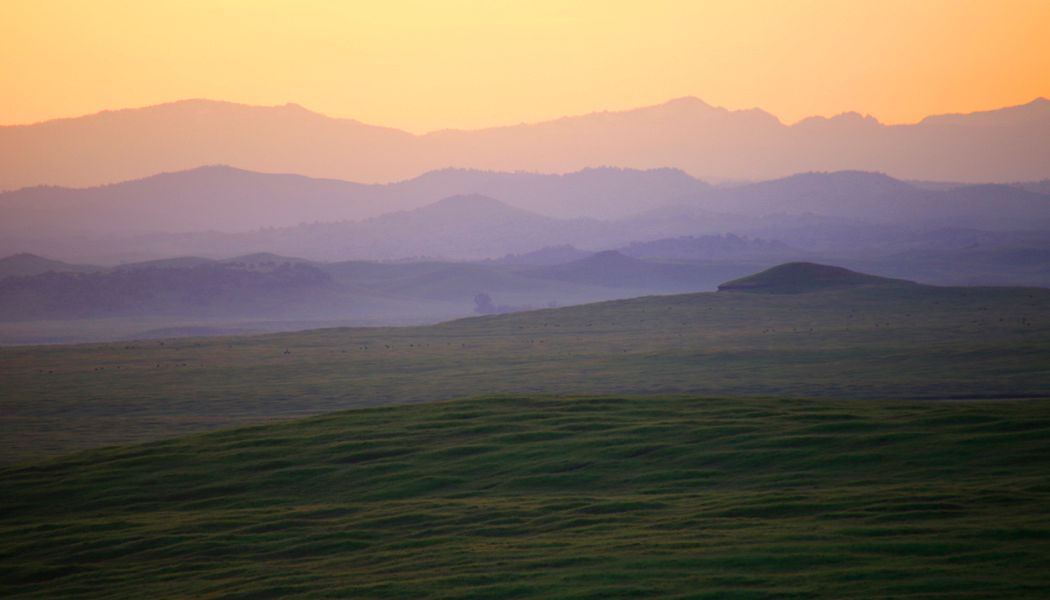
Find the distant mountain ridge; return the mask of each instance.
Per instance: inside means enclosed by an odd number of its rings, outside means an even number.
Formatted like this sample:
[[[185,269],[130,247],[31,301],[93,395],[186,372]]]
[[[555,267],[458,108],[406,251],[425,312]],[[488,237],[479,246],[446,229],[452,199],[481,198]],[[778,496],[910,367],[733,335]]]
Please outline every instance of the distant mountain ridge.
[[[716,188],[674,169],[637,170],[604,168],[557,175],[444,170],[395,184],[373,185],[299,176],[258,173],[220,166],[213,166],[99,187],[81,189],[36,187],[0,194],[0,232],[12,238],[141,233],[238,232],[312,224],[363,220],[425,207],[445,197],[478,195],[493,198],[515,208],[563,220],[586,218],[608,221],[634,219],[641,235],[629,241],[696,234],[734,232],[734,219],[807,214],[858,221],[996,229],[1050,228],[1050,196],[1013,185],[960,185],[934,189],[913,185],[879,173],[853,171],[800,173],[781,179]],[[689,220],[708,223],[711,227],[667,230],[667,226]],[[533,251],[544,244],[536,244],[522,250]],[[4,247],[0,253],[22,250]]]
[[[0,323],[49,319],[76,319],[161,317],[171,319],[355,319],[384,324],[395,322],[428,322],[473,314],[475,296],[482,293],[515,310],[543,306],[572,304],[651,294],[710,290],[727,276],[739,276],[751,269],[743,265],[690,265],[638,260],[610,251],[555,266],[542,266],[430,261],[391,263],[355,261],[324,263],[264,253],[239,256],[219,260],[188,256],[79,271],[62,270],[64,263],[49,260],[48,271],[7,276],[0,270]],[[450,203],[484,203],[485,198],[453,198]],[[0,259],[1,267],[12,260]]]
[[[563,175],[487,172],[447,169],[393,184],[373,185],[284,174],[258,173],[215,164],[177,173],[164,173],[142,179],[89,188],[41,186],[0,193],[0,231],[46,229],[67,233],[210,231],[247,231],[267,227],[287,227],[305,223],[363,219],[422,207],[449,196],[476,194],[495,197],[514,205],[565,219],[599,213],[607,218],[625,216],[709,190],[710,186],[672,168],[643,171],[610,168],[590,169]]]
[[[673,167],[700,178],[757,180],[775,178],[806,171],[864,170],[885,172],[897,178],[969,182],[1037,181],[1050,175],[1050,101],[1040,98],[1023,105],[967,114],[930,116],[915,124],[886,126],[871,118],[848,112],[831,118],[813,117],[789,126],[760,109],[729,111],[688,96],[658,105],[617,112],[600,112],[537,123],[466,131],[446,130],[420,135],[317,114],[296,105],[261,107],[206,100],[189,100],[143,108],[112,111],[30,125],[0,127],[0,191],[36,185],[98,185],[213,164],[228,164],[242,169],[375,183],[402,180],[447,167],[508,171],[571,172],[588,167],[611,166],[641,169]]]
[[[0,258],[0,280],[10,277],[21,277],[37,275],[52,272],[89,272],[101,269],[91,265],[78,265],[50,259],[29,253],[21,253]]]

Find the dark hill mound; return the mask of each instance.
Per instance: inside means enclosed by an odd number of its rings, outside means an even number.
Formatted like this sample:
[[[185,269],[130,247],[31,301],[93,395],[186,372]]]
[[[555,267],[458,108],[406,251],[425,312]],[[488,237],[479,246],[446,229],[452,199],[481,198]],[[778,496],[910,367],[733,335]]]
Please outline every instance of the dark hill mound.
[[[804,262],[794,262],[780,265],[752,275],[724,283],[718,286],[719,291],[732,291],[762,293],[802,293],[833,288],[864,286],[909,285],[918,285],[910,281],[875,276],[853,271],[840,267]]]

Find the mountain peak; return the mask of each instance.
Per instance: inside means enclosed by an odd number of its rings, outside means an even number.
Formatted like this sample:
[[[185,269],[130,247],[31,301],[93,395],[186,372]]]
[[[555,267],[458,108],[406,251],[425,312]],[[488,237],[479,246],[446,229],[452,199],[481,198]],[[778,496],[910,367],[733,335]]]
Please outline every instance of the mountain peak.
[[[534,213],[514,207],[499,200],[480,194],[463,194],[446,197],[430,204],[414,210],[410,213],[437,220],[449,220],[496,219],[543,218]],[[393,213],[389,216],[396,214],[408,214],[406,213]],[[388,215],[377,217],[381,219]]]
[[[661,106],[668,107],[680,107],[703,108],[710,109],[717,108],[695,96],[684,96],[682,97],[674,98],[663,103]]]
[[[811,187],[816,191],[818,187],[827,190],[835,190],[839,193],[844,193],[849,190],[865,190],[869,192],[877,190],[883,192],[902,192],[914,188],[909,184],[894,178],[882,172],[855,170],[840,170],[831,172],[813,171],[800,173],[783,178],[760,183],[759,186],[787,184],[797,187]]]
[[[691,115],[702,115],[708,118],[722,116],[731,117],[748,121],[769,124],[780,124],[780,120],[775,116],[759,108],[737,109],[731,110],[724,107],[712,105],[694,96],[686,96],[673,99],[658,105],[647,107],[625,112],[628,114],[643,111],[653,111],[675,117],[685,117]]]
[[[796,127],[808,128],[834,126],[835,124],[846,125],[877,127],[882,125],[874,116],[853,111],[849,111],[834,115],[830,117],[820,116],[812,116],[804,118],[795,124]]]

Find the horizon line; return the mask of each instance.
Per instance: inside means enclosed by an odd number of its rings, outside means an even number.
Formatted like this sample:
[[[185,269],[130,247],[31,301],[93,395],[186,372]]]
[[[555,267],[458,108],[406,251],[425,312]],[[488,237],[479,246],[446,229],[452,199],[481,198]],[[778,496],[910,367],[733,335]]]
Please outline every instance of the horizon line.
[[[140,111],[182,104],[198,103],[221,104],[250,108],[269,109],[296,109],[331,120],[349,121],[368,127],[397,131],[417,137],[449,132],[472,132],[537,125],[604,114],[622,114],[652,109],[689,102],[701,105],[708,109],[728,113],[761,113],[768,116],[784,127],[793,127],[811,120],[830,120],[854,117],[873,120],[878,125],[889,127],[918,125],[932,118],[978,114],[1023,107],[1043,102],[1050,103],[1048,96],[1038,96],[1026,102],[964,112],[947,112],[926,115],[917,121],[894,123],[883,122],[873,115],[849,110],[830,115],[810,115],[793,122],[786,122],[776,115],[760,107],[730,108],[711,104],[694,94],[669,99],[662,102],[619,109],[601,109],[539,120],[471,128],[440,128],[423,131],[413,131],[393,126],[365,122],[352,117],[335,116],[317,111],[291,101],[278,104],[257,104],[210,98],[183,98],[146,105],[104,109],[70,116],[65,116],[25,123],[1,123],[0,128],[31,127],[115,113]]]

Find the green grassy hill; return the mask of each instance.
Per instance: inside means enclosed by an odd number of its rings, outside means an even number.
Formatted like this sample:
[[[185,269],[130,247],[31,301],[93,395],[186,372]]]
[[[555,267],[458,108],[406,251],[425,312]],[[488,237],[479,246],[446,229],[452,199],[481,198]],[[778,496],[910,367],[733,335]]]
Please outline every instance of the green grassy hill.
[[[958,398],[1050,396],[1050,290],[1009,288],[938,288],[922,286],[869,286],[800,294],[707,293],[645,298],[455,321],[428,327],[335,329],[246,337],[153,340],[106,344],[0,348],[0,463],[33,460],[77,449],[147,440],[216,428],[364,406],[429,401],[489,393],[777,395],[847,398]]]
[[[92,451],[30,466],[0,470],[0,592],[5,597],[267,598],[287,596],[377,598],[994,598],[1046,598],[1050,592],[1050,403],[1043,401],[871,401],[681,398],[549,398],[517,396],[351,411],[275,425],[237,429],[136,446]]]

